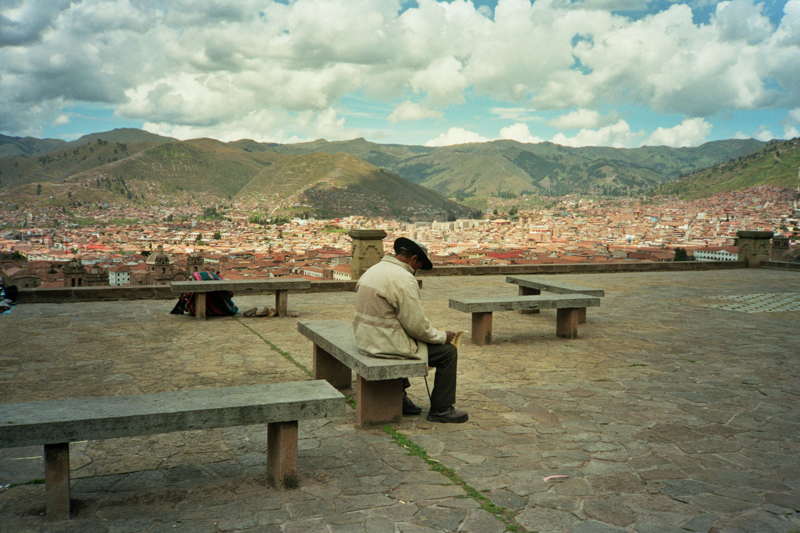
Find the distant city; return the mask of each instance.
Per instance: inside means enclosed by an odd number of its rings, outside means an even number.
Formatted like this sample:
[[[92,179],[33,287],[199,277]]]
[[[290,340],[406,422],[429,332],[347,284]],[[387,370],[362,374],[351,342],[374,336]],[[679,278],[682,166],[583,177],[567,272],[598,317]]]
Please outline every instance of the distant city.
[[[0,209],[0,252],[7,281],[20,287],[111,286],[162,284],[186,279],[193,270],[217,271],[224,279],[279,277],[350,280],[351,229],[368,228],[382,229],[388,234],[383,244],[388,253],[395,238],[406,235],[427,244],[435,266],[448,266],[673,260],[680,247],[694,260],[736,260],[736,232],[742,230],[770,231],[787,236],[794,246],[798,230],[797,190],[765,185],[689,202],[672,199],[590,199],[571,197],[552,198],[547,208],[525,208],[526,198],[517,199],[511,211],[500,203],[479,219],[402,221],[379,218],[349,217],[334,220],[296,219],[255,220],[250,206],[232,206],[211,214],[198,205],[179,208],[120,206],[83,206],[76,220],[57,208],[42,208],[35,211]]]

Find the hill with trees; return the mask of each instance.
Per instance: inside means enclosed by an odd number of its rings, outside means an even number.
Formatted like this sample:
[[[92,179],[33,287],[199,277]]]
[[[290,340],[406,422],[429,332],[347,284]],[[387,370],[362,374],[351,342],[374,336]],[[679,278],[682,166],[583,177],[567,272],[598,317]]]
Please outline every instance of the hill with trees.
[[[529,194],[545,196],[562,196],[568,194],[608,196],[636,196],[687,173],[748,155],[762,148],[765,143],[751,139],[716,141],[694,148],[646,147],[631,149],[600,147],[571,148],[549,143],[528,144],[506,140],[439,147],[380,145],[361,139],[348,141],[329,142],[323,140],[289,145],[265,144],[260,148],[282,153],[303,154],[323,152],[327,153],[346,152],[459,201],[489,196],[514,197]]]
[[[682,175],[678,179],[655,188],[651,193],[655,195],[674,195],[687,200],[692,200],[708,197],[721,192],[745,189],[752,186],[765,184],[796,189],[800,183],[800,139],[796,138],[790,140],[772,141],[756,152],[696,171]]]
[[[447,199],[435,192],[345,153],[331,154],[287,155],[268,150],[249,149],[248,142],[224,143],[211,139],[197,139],[186,141],[147,139],[132,144],[104,139],[104,133],[86,137],[96,140],[69,148],[33,157],[22,155],[0,159],[0,201],[20,206],[45,204],[64,209],[88,203],[159,205],[211,205],[229,201],[249,203],[256,210],[272,214],[314,214],[320,217],[339,217],[351,215],[376,216],[380,215],[409,219],[418,217],[448,219],[475,215],[475,210]]]
[[[382,145],[359,139],[331,142],[324,140],[293,144],[263,143],[247,139],[226,143],[211,139],[176,140],[130,128],[88,135],[72,142],[0,137],[0,148],[26,151],[0,159],[0,202],[17,205],[46,204],[64,208],[81,203],[130,203],[144,205],[213,205],[222,202],[244,202],[260,212],[313,213],[318,216],[379,215],[401,218],[450,218],[475,215],[476,209],[485,207],[487,198],[513,199],[525,195],[552,197],[568,195],[620,197],[647,194],[676,194],[691,197],[763,183],[795,186],[799,159],[795,140],[765,143],[751,139],[716,141],[694,148],[645,147],[630,149],[598,147],[572,148],[549,143],[527,144],[506,140],[441,147]]]

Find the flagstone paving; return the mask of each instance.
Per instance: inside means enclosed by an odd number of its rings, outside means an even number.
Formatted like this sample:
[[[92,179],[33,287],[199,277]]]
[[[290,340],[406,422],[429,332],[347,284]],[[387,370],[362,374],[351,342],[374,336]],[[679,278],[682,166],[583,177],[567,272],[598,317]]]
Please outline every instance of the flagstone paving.
[[[800,300],[800,275],[793,272],[751,269],[700,272],[559,275],[553,279],[606,290],[599,308],[591,308],[576,340],[555,338],[555,310],[533,315],[495,312],[492,345],[474,346],[465,334],[460,345],[458,406],[471,414],[468,424],[430,424],[423,416],[407,417],[392,429],[356,429],[352,408],[342,418],[301,422],[298,490],[283,491],[268,487],[265,477],[266,426],[256,426],[85,442],[71,445],[73,516],[69,522],[45,523],[42,448],[0,449],[0,532],[343,532],[524,531],[584,533],[800,532],[800,311],[790,303]],[[0,318],[0,401],[7,403],[87,396],[116,395],[309,379],[311,343],[297,332],[296,321],[352,317],[353,293],[293,294],[289,302],[297,317],[212,318],[204,322],[170,314],[172,300],[20,305]],[[504,276],[424,277],[422,295],[429,317],[438,328],[469,330],[470,316],[448,308],[448,298],[517,293]],[[414,378],[409,394],[427,409],[426,381]],[[242,310],[263,303],[255,297],[233,298]]]
[[[727,296],[714,298],[720,300],[727,300],[724,304],[709,305],[709,307],[753,313],[762,312],[795,311],[800,311],[800,294],[792,293],[778,294],[747,294],[735,296]]]

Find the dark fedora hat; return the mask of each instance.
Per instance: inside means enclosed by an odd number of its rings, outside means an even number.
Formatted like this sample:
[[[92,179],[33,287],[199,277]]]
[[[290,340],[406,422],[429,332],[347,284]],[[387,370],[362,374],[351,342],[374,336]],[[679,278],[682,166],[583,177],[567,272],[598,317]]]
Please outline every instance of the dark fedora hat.
[[[404,237],[400,237],[394,241],[394,249],[396,253],[402,250],[407,252],[412,255],[419,257],[422,262],[421,270],[430,270],[433,268],[432,264],[427,255],[427,248],[422,244],[417,241]]]

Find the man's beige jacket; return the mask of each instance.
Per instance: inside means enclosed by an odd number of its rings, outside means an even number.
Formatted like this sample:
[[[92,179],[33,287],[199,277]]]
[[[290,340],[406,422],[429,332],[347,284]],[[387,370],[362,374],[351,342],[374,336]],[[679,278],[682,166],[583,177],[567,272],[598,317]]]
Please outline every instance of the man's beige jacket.
[[[380,262],[367,270],[360,278],[357,285],[356,312],[353,326],[356,343],[361,350],[375,357],[416,359],[427,360],[427,344],[445,344],[447,332],[431,327],[421,302],[418,283],[413,274],[413,268],[392,256],[384,256]]]

